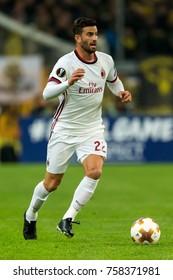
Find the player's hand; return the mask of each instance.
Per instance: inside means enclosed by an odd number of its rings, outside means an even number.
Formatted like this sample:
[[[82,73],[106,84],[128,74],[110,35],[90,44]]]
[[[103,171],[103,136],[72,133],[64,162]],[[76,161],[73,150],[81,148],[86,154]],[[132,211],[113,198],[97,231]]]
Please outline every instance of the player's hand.
[[[128,103],[132,101],[132,96],[130,92],[128,91],[120,91],[118,94],[118,96],[122,99],[120,100],[124,103]]]
[[[80,68],[77,69],[73,72],[71,76],[68,80],[69,85],[71,86],[72,85],[79,80],[80,80],[84,77],[85,71],[84,69]]]

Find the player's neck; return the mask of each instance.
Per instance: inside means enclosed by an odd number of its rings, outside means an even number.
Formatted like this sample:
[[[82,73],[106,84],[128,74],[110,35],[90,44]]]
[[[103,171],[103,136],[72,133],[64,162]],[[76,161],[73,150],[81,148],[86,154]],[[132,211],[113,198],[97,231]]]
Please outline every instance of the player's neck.
[[[76,48],[76,50],[81,58],[82,58],[82,60],[90,62],[95,60],[95,53],[88,53],[84,50],[80,48]]]

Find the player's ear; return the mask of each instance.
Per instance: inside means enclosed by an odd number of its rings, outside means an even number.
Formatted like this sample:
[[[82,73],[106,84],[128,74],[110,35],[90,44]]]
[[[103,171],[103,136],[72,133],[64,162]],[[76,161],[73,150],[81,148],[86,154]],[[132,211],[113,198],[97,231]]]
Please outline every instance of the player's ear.
[[[81,38],[79,34],[75,34],[75,36],[74,37],[76,42],[80,42],[80,38]]]

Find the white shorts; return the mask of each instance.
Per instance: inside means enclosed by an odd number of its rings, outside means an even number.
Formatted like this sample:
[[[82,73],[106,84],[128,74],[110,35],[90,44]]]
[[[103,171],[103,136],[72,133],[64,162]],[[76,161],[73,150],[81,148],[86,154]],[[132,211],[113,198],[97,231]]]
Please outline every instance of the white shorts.
[[[61,174],[65,172],[70,162],[70,160],[74,153],[76,152],[77,158],[78,161],[82,163],[82,162],[88,155],[93,154],[100,155],[104,157],[104,159],[106,158],[107,154],[107,144],[102,133],[99,132],[99,134],[93,133],[89,135],[79,136],[73,136],[59,135],[59,133],[55,132],[53,132],[50,139],[49,140],[47,148],[47,162],[46,160],[47,171],[53,174]]]

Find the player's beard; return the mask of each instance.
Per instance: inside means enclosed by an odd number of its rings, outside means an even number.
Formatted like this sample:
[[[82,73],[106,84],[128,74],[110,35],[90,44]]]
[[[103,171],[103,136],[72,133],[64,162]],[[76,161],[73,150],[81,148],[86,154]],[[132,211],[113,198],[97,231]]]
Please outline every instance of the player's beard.
[[[92,47],[93,46],[91,46],[86,42],[83,41],[81,45],[81,47],[86,53],[90,54],[95,53],[97,45],[96,46],[93,50]]]

